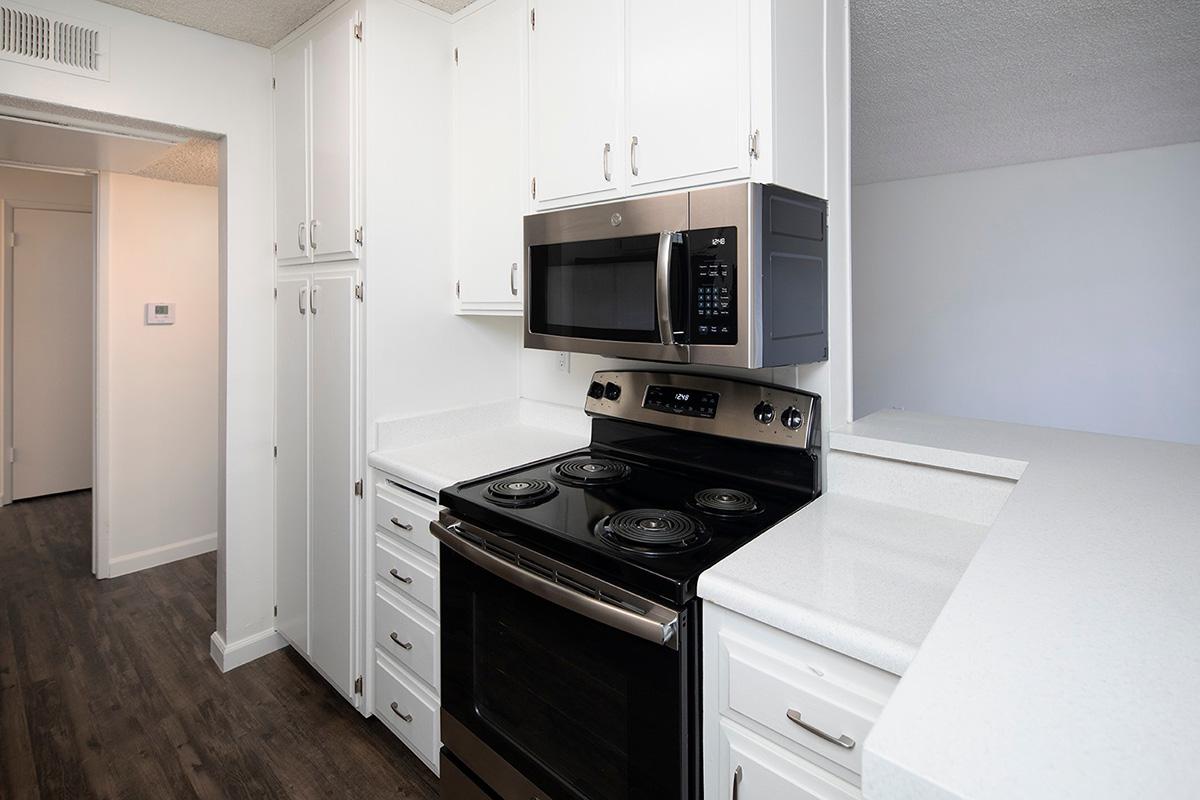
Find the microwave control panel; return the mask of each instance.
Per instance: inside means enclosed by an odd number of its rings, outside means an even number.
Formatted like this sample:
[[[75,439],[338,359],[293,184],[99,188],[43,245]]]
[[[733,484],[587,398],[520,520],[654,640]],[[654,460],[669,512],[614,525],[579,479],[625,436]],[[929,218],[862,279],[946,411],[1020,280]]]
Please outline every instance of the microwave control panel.
[[[689,343],[694,344],[736,344],[738,323],[737,314],[737,255],[737,227],[720,227],[716,228],[690,230],[688,236]]]

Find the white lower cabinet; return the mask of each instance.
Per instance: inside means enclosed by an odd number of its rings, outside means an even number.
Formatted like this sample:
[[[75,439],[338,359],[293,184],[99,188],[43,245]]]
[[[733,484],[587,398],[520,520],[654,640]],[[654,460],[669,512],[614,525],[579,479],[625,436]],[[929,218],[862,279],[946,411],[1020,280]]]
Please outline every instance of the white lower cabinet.
[[[897,676],[709,603],[704,608],[704,693],[703,702],[706,797],[731,797],[736,782],[738,800],[809,798],[861,798],[862,745],[898,680]]]
[[[354,268],[306,274],[289,274],[277,282],[276,331],[276,541],[275,545],[277,630],[333,685],[357,706],[355,625],[357,512],[355,494],[359,453],[357,343],[359,339],[358,274]]]
[[[429,523],[438,516],[435,503],[381,474],[375,484],[373,503],[375,527],[370,570],[373,581],[371,604],[374,664],[370,689],[374,714],[435,772],[439,773],[440,729],[440,648],[438,551],[436,538],[429,533]]]

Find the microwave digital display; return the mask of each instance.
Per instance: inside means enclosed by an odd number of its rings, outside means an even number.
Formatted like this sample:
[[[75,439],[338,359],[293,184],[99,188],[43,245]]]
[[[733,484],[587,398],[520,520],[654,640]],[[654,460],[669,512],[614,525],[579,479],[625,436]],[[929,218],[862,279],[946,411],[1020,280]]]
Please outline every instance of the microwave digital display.
[[[719,394],[713,392],[689,389],[684,387],[651,385],[647,387],[643,403],[643,408],[674,414],[707,418],[711,419],[715,416],[719,398]]]
[[[737,227],[722,227],[688,231],[689,254],[690,320],[689,341],[694,344],[736,344],[738,331],[737,302]]]

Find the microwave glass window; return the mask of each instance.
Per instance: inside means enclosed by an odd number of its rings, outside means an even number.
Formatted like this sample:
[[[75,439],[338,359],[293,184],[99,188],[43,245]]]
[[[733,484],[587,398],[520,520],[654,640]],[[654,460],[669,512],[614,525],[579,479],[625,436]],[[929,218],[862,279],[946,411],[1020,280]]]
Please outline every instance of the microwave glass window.
[[[530,281],[529,312],[530,327],[533,332],[552,335],[619,341],[657,341],[659,337],[656,301],[658,235],[619,238],[534,246],[530,248]]]

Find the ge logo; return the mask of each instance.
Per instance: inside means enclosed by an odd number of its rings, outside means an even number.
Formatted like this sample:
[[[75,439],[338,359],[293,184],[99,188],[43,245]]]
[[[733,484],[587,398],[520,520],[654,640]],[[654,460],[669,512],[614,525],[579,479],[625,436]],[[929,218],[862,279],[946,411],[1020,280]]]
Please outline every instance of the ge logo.
[[[622,216],[618,213],[613,213],[610,219],[610,222],[613,227],[619,226],[622,222]]]
[[[722,238],[712,239],[712,246],[723,245],[726,243],[726,239],[723,236]]]

